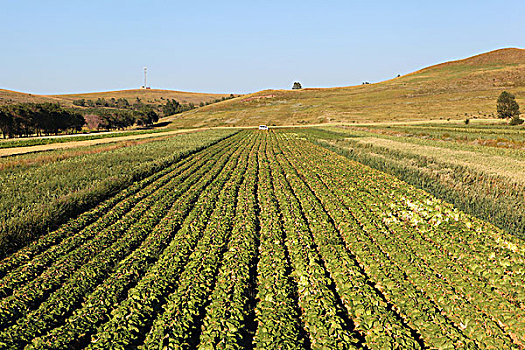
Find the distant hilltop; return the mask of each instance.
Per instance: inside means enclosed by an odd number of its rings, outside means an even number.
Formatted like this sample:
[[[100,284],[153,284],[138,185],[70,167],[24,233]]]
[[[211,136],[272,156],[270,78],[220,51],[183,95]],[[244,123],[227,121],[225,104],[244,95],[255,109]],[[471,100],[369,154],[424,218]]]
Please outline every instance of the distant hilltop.
[[[40,103],[46,102],[59,103],[65,106],[71,106],[74,100],[83,99],[87,99],[95,100],[99,98],[109,99],[113,98],[117,99],[122,98],[129,100],[131,102],[139,98],[145,103],[158,104],[164,104],[167,99],[174,99],[181,103],[186,104],[192,103],[196,105],[202,103],[210,102],[230,96],[230,94],[223,94],[201,93],[178,91],[174,90],[152,89],[135,89],[99,92],[71,94],[47,95],[41,95],[25,93],[2,89],[0,89],[0,105],[29,102]]]
[[[525,105],[525,50],[517,48],[505,48],[462,59],[434,65],[403,76],[398,76],[393,72],[393,79],[377,83],[345,87],[327,88],[304,88],[300,90],[267,90],[186,112],[174,119],[173,124],[180,127],[197,126],[256,126],[261,124],[270,125],[299,125],[331,123],[378,122],[425,120],[480,118],[490,118],[496,114],[496,98],[504,89],[514,93],[521,106]]]

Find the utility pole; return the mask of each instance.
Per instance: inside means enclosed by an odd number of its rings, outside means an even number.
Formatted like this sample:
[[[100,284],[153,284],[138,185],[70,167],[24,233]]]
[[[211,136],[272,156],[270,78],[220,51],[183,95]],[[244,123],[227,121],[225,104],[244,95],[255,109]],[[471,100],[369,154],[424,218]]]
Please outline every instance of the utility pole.
[[[144,88],[147,88],[147,67],[144,67]]]

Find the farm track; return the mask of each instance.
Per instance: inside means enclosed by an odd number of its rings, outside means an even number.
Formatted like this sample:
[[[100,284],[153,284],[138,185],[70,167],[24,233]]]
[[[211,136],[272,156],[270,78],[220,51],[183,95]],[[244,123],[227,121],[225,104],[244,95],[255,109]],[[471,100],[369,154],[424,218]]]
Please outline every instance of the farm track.
[[[148,134],[142,134],[123,136],[94,139],[87,140],[71,141],[60,143],[55,143],[31,146],[4,148],[0,148],[0,157],[4,157],[40,152],[74,148],[113,143],[125,141],[131,141],[145,139],[153,139],[185,133],[188,133],[208,129],[206,128],[200,128],[198,129],[184,129],[167,131]],[[66,136],[71,137],[71,134]]]
[[[10,349],[159,349],[469,349],[523,348],[525,341],[525,301],[523,285],[524,245],[489,224],[466,215],[395,179],[301,139],[296,134],[283,130],[274,132],[243,131],[184,159],[137,183],[0,262],[0,347]]]

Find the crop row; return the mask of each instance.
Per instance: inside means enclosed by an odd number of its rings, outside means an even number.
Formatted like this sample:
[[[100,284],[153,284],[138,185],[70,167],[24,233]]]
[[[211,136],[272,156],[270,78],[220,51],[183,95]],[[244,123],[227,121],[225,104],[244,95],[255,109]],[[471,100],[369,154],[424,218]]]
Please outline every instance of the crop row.
[[[100,324],[92,337],[92,341],[88,348],[123,348],[140,344],[144,341],[144,337],[152,326],[159,312],[167,301],[167,297],[176,290],[178,280],[188,262],[188,258],[204,238],[204,232],[220,196],[224,202],[225,193],[222,189],[231,177],[238,164],[238,157],[242,155],[241,147],[247,147],[248,142],[242,142],[236,150],[220,174],[214,178],[213,183],[201,192],[193,209],[185,218],[180,228],[167,247],[156,262],[128,293],[127,298],[111,311],[109,318],[106,322]]]
[[[55,349],[77,348],[96,349],[361,349],[493,349],[522,348],[525,341],[525,288],[522,284],[525,247],[513,237],[477,219],[472,218],[393,177],[357,163],[298,137],[300,133],[286,131],[244,131],[190,156],[125,189],[112,198],[0,262],[0,348]]]
[[[139,218],[142,212],[134,210],[135,216],[130,216],[129,211],[137,205],[142,206],[146,203],[145,211],[155,201],[150,197],[167,184],[177,185],[187,178],[198,169],[207,163],[202,163],[199,156],[192,157],[188,162],[184,161],[144,180],[115,196],[119,201],[112,199],[77,219],[44,237],[28,247],[15,254],[13,258],[8,258],[3,265],[12,269],[0,282],[0,297],[4,297],[10,294],[15,289],[33,279],[51,264],[64,259],[67,254],[81,246],[95,237],[103,230],[121,220],[117,225],[123,228],[122,219],[124,215],[134,218]],[[85,225],[87,220],[85,220],[98,214],[100,218],[89,225]],[[48,248],[40,254],[35,254],[44,247]],[[14,268],[23,262],[27,262],[30,257],[30,262]],[[209,151],[203,151],[203,155],[207,156]],[[50,242],[58,243],[52,246]],[[216,152],[216,147],[211,148]]]
[[[138,249],[131,254],[119,264],[114,273],[101,283],[84,301],[81,308],[75,310],[71,317],[61,326],[52,330],[48,335],[33,341],[39,349],[44,344],[51,344],[50,348],[74,344],[81,335],[85,338],[96,330],[96,326],[108,319],[111,310],[111,306],[117,304],[125,298],[126,293],[130,287],[136,284],[158,258],[167,245],[173,238],[185,217],[191,209],[196,198],[212,180],[226,160],[227,156],[224,160],[220,159],[214,168],[208,173],[201,177],[199,182],[183,193],[173,206]]]
[[[120,220],[115,223],[112,230],[102,230],[91,243],[86,243],[76,251],[76,256],[82,258],[94,250],[99,254],[91,254],[93,258],[76,268],[73,257],[69,256],[62,260],[63,264],[55,265],[24,288],[16,290],[16,294],[6,299],[5,305],[18,312],[17,316],[27,315],[1,334],[3,341],[9,344],[17,343],[21,345],[61,322],[93,289],[111,273],[119,276],[121,266],[131,267],[136,265],[127,263],[137,256],[138,262],[143,258],[152,259],[152,255],[161,250],[162,246],[156,248],[154,242],[164,246],[165,241],[154,234],[171,234],[171,231],[163,230],[164,225],[157,225],[162,217],[169,213],[178,212],[181,217],[185,216],[184,209],[193,204],[194,198],[186,194],[188,189],[196,198],[202,190],[202,185],[206,183],[202,177],[206,175],[211,179],[218,173],[229,157],[227,153],[221,152],[225,154],[214,162],[212,157],[205,157],[202,168],[191,175],[183,181],[176,177],[137,205]],[[27,294],[30,298],[31,305],[39,305],[38,309],[29,313]],[[20,315],[20,305],[25,306],[24,313]],[[17,301],[16,296],[20,296],[23,301]],[[71,276],[65,275],[65,271],[69,271]],[[13,300],[18,303],[13,305]]]
[[[41,266],[39,257],[45,262],[49,261],[47,253],[32,260],[28,267],[17,273],[6,276],[3,287],[7,289],[18,287],[13,295],[8,296],[0,301],[0,323],[5,327],[21,316],[25,315],[33,305],[37,305],[70,277],[79,267],[83,267],[94,257],[98,259],[105,258],[105,254],[111,254],[114,246],[119,247],[124,246],[120,243],[130,243],[129,238],[135,238],[134,231],[143,232],[143,227],[149,227],[157,223],[162,213],[166,212],[176,197],[192,184],[210,168],[205,167],[189,179],[185,177],[192,172],[191,167],[187,172],[175,177],[165,185],[150,192],[148,187],[145,191],[148,195],[145,199],[135,204],[132,210],[110,225],[105,225],[106,220],[101,220],[90,226],[83,232],[78,233],[87,241],[75,249],[71,249],[73,239],[65,241],[58,246],[58,253],[51,256],[56,259],[38,278],[30,279],[40,270],[35,267]],[[111,266],[108,260],[106,266]],[[130,250],[135,246],[130,245]],[[11,275],[16,277],[10,279]],[[159,201],[161,198],[166,200]]]
[[[260,230],[259,238],[260,242],[258,254],[259,260],[257,266],[257,303],[255,309],[257,328],[253,340],[254,349],[270,349],[279,347],[283,349],[305,349],[305,344],[308,340],[299,318],[300,314],[297,304],[297,287],[292,278],[288,252],[284,243],[285,236],[283,231],[280,212],[273,188],[269,162],[266,153],[266,145],[260,149],[258,156],[258,187],[257,194],[260,210],[259,214]]]
[[[354,349],[358,347],[359,340],[355,333],[351,331],[352,327],[345,312],[338,301],[338,297],[332,288],[333,282],[327,274],[322,260],[317,250],[317,246],[312,237],[309,226],[303,215],[300,205],[295,197],[293,192],[286,180],[287,174],[283,171],[274,156],[276,152],[268,150],[268,158],[270,163],[275,192],[282,215],[285,238],[285,242],[289,252],[291,264],[293,268],[293,276],[298,287],[298,299],[301,310],[301,318],[309,335],[311,346],[316,348],[333,349]],[[270,141],[271,146],[275,143]]]
[[[259,240],[258,235],[257,207],[258,157],[259,150],[264,144],[259,141],[250,154],[244,179],[237,196],[237,207],[233,224],[228,250],[224,253],[216,279],[215,286],[205,311],[198,344],[198,349],[242,349],[250,346],[254,324],[252,308],[253,304],[254,274],[253,264],[256,257]]]
[[[521,239],[525,234],[525,223],[523,217],[525,213],[524,186],[513,166],[517,160],[523,159],[523,151],[470,145],[461,145],[457,142],[420,140],[413,138],[401,138],[387,135],[386,140],[393,141],[397,146],[405,145],[398,150],[387,145],[380,146],[370,142],[359,142],[360,137],[378,136],[370,133],[356,132],[337,133],[339,140],[325,142],[326,132],[318,129],[314,135],[311,130],[306,132],[316,143],[356,161],[392,175],[415,186],[424,190],[466,212],[490,222]],[[456,155],[445,159],[436,152],[436,156],[429,154],[420,154],[418,145],[433,147],[437,149],[443,149]],[[496,168],[489,159],[509,159],[508,165],[502,165]],[[472,157],[481,157],[485,154],[489,156],[485,163],[473,162]],[[354,137],[345,139],[345,135]],[[467,151],[471,156],[466,158]],[[478,167],[484,163],[485,167]]]
[[[347,205],[353,198],[353,192],[356,188],[335,186],[334,179],[325,175],[316,167],[317,176],[312,176],[311,169],[305,170],[303,165],[300,169],[306,182],[319,199],[335,224],[348,250],[352,252],[363,271],[370,278],[374,288],[384,295],[386,300],[393,305],[392,309],[398,312],[408,325],[416,330],[422,337],[425,343],[432,347],[449,346],[460,348],[465,345],[464,338],[460,332],[445,318],[441,314],[436,305],[417,289],[400,267],[390,261],[388,253],[374,242],[367,233],[376,230],[367,218],[366,214],[356,208]],[[306,161],[295,154],[293,158],[297,164]],[[351,198],[346,202],[346,193],[350,194]]]
[[[451,319],[455,327],[470,338],[476,339],[479,346],[511,346],[509,336],[519,345],[519,318],[509,325],[505,325],[501,321],[494,323],[494,318],[482,311],[488,307],[481,305],[482,301],[478,299],[477,304],[470,304],[480,292],[461,281],[466,277],[461,275],[455,266],[451,264],[446,265],[442,254],[437,251],[432,251],[421,238],[412,243],[413,239],[418,233],[394,220],[392,214],[388,214],[388,204],[396,200],[387,190],[392,181],[381,174],[375,177],[359,165],[350,167],[340,163],[332,167],[327,163],[319,166],[317,170],[325,179],[324,184],[339,195],[337,202],[342,200],[347,206],[371,240],[365,245],[368,250],[375,244],[383,253],[409,277],[412,284],[426,295],[442,313]],[[364,182],[356,181],[359,175],[366,175],[373,185],[372,188]],[[498,298],[499,294],[492,294],[484,303],[489,304]],[[501,299],[498,304],[503,308],[500,312],[504,313],[505,301]],[[374,265],[368,260],[365,265],[369,268]],[[503,333],[501,327],[507,328],[508,334]],[[341,169],[350,169],[354,172],[345,172]],[[344,222],[352,222],[347,216]],[[332,158],[330,164],[337,164]],[[449,274],[452,269],[456,274]],[[396,278],[396,285],[401,279]],[[448,330],[447,335],[454,334]],[[423,338],[429,339],[430,334]],[[318,157],[325,158],[326,154]]]
[[[522,308],[525,301],[525,289],[523,282],[525,271],[522,267],[525,262],[525,249],[521,245],[519,240],[476,219],[468,217],[444,204],[430,198],[419,191],[414,191],[409,197],[397,195],[395,200],[390,205],[404,221],[425,234],[421,236],[437,249],[441,251],[458,266],[496,290]],[[392,186],[392,191],[401,192],[402,188]],[[448,219],[443,213],[454,219]],[[474,249],[476,254],[471,254]]]
[[[156,349],[160,343],[166,344],[169,348],[193,348],[198,340],[197,334],[200,329],[198,322],[202,316],[208,298],[215,285],[215,278],[225,250],[232,248],[230,242],[231,228],[234,220],[238,199],[237,195],[247,167],[248,162],[253,160],[254,149],[257,145],[256,141],[249,149],[239,156],[239,164],[224,186],[216,207],[210,218],[202,238],[188,259],[187,265],[178,279],[176,290],[168,296],[162,312],[155,321],[145,340],[143,349]]]
[[[426,239],[425,234],[441,231],[451,222],[464,224],[461,230],[446,230],[449,237],[451,232],[457,237],[468,237],[470,231],[468,226],[472,226],[472,221],[465,217],[460,221],[459,214],[450,217],[441,224],[434,227],[420,225],[415,228],[406,222],[418,223],[422,221],[413,205],[396,205],[396,197],[406,198],[410,191],[399,189],[393,193],[386,190],[397,184],[393,181],[385,183],[380,192],[374,187],[369,189],[370,194],[362,196],[367,207],[374,213],[376,218],[382,218],[382,222],[378,224],[382,231],[393,233],[377,238],[383,246],[389,246],[391,255],[397,254],[398,261],[403,261],[404,257],[411,256],[411,263],[414,267],[412,272],[424,277],[434,285],[450,295],[455,301],[443,307],[456,321],[459,326],[470,336],[482,337],[479,329],[485,329],[490,343],[495,338],[505,338],[502,329],[519,345],[523,340],[523,312],[499,293],[494,293],[494,287],[487,286],[475,273],[462,268],[446,254],[439,250]],[[470,256],[479,256],[480,252],[475,250],[477,246],[484,248],[487,244],[477,244],[472,240],[470,244]],[[374,178],[370,173],[370,177],[376,183],[381,180]],[[394,241],[403,241],[403,245],[398,246]],[[488,317],[492,322],[487,321]]]
[[[365,341],[368,348],[373,349],[395,348],[400,349],[407,349],[422,348],[417,340],[421,338],[413,330],[406,326],[397,314],[391,310],[392,306],[387,303],[381,294],[373,285],[345,246],[340,234],[319,200],[302,179],[297,169],[301,166],[281,154],[281,146],[276,156],[287,175],[287,179],[301,205],[321,257],[334,281],[337,292],[350,317],[353,321],[355,329]]]
[[[0,171],[0,239],[0,258],[3,258],[44,235],[50,230],[54,230],[74,217],[94,207],[135,182],[147,177],[206,147],[234,134],[236,130],[210,130],[196,133],[173,136],[163,140],[153,140],[106,150],[91,147],[79,148],[72,151],[55,151],[22,156],[12,160],[17,166],[7,168]],[[55,159],[55,161],[39,161],[37,160]],[[24,165],[27,160],[30,165]]]

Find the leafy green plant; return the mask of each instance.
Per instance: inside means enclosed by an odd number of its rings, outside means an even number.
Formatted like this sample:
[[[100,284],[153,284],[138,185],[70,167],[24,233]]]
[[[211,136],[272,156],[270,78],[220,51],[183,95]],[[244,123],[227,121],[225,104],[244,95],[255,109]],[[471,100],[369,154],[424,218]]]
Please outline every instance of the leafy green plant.
[[[284,129],[267,132],[243,131],[183,158],[127,188],[0,261],[0,348],[55,349],[60,348],[219,349],[427,349],[520,348],[525,341],[524,243],[519,239],[486,222],[469,215],[391,175],[356,162],[311,142],[324,134],[318,131],[313,134]],[[330,133],[331,141],[344,138],[344,134]]]

